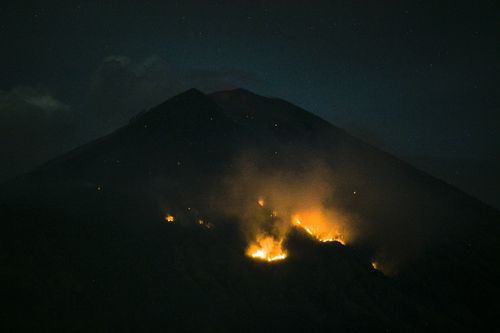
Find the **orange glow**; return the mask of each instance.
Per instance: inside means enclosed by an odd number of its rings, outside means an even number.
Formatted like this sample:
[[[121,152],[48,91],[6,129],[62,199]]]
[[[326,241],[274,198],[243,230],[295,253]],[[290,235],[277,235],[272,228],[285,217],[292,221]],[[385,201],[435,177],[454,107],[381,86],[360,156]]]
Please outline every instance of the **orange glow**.
[[[372,261],[374,262],[371,262],[371,266],[376,270],[378,270],[378,263],[376,261]]]
[[[259,198],[257,202],[259,205],[259,206],[264,207],[265,203],[264,199],[263,198]]]
[[[309,209],[301,210],[293,214],[285,213],[278,214],[278,212],[270,208],[268,223],[274,223],[274,227],[280,226],[279,237],[277,234],[271,235],[264,232],[258,231],[254,241],[250,243],[246,252],[249,257],[270,262],[285,259],[288,255],[282,244],[287,236],[289,228],[293,226],[302,229],[306,232],[315,240],[321,242],[337,242],[343,245],[346,245],[345,236],[345,231],[342,227],[343,223],[342,217],[328,210],[319,207]],[[258,200],[259,205],[264,205],[263,199]]]
[[[165,221],[172,223],[174,222],[174,216],[169,214],[168,213],[165,217]]]
[[[281,260],[285,259],[287,255],[282,246],[283,240],[284,239],[278,240],[271,236],[261,235],[257,237],[256,241],[249,246],[247,250],[247,255],[253,258],[263,260],[270,262]]]
[[[301,228],[317,240],[321,242],[331,242],[335,241],[345,245],[345,241],[343,236],[335,225],[335,221],[331,221],[332,217],[328,217],[327,214],[320,209],[311,210],[305,211],[292,215],[292,225]]]

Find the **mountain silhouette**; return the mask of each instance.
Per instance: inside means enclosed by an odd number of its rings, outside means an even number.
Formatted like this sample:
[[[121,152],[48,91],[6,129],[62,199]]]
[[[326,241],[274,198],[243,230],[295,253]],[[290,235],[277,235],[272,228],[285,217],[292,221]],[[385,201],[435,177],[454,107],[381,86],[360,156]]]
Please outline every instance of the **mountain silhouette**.
[[[2,184],[0,193],[2,303],[0,321],[7,331],[158,331],[162,330],[206,332],[305,331],[446,331],[484,330],[497,321],[500,273],[500,213],[463,192],[356,138],[309,112],[280,99],[264,97],[242,89],[205,94],[193,88],[131,119],[128,124],[110,134],[65,154],[27,174]],[[330,193],[321,203],[342,214],[350,237],[347,241],[318,242],[299,228],[286,229],[286,259],[273,262],[260,261],[245,254],[251,222],[242,222],[250,208],[240,202],[263,188],[287,203],[305,203],[320,192]],[[269,214],[255,205],[256,214]],[[174,223],[165,220],[170,213]]]

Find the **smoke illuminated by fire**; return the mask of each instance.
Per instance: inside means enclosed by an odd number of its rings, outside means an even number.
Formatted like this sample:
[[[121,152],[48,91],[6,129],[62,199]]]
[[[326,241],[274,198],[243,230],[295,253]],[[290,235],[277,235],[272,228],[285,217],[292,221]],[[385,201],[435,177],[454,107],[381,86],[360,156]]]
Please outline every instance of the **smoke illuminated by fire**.
[[[256,259],[266,260],[268,262],[285,259],[287,255],[283,247],[283,242],[286,237],[289,230],[292,227],[300,228],[307,232],[314,240],[321,242],[331,242],[335,241],[345,245],[345,237],[341,232],[340,225],[334,220],[340,218],[328,210],[320,207],[301,210],[295,213],[281,213],[270,207],[264,207],[266,201],[271,206],[275,200],[266,200],[262,197],[258,197],[257,202],[258,206],[255,212],[256,220],[260,216],[264,216],[263,220],[260,224],[260,228],[255,229],[255,238],[251,241],[247,251],[247,255]],[[269,230],[273,230],[272,236],[268,235]]]
[[[287,252],[285,245],[290,232],[294,228],[304,230],[312,240],[320,242],[337,242],[345,245],[353,240],[352,220],[340,210],[340,206],[335,198],[334,178],[329,167],[320,161],[313,159],[299,159],[292,165],[280,166],[275,164],[269,165],[257,156],[249,154],[234,162],[234,173],[228,175],[224,180],[224,184],[218,192],[214,193],[213,208],[226,217],[240,222],[240,226],[248,242],[246,253],[251,258],[264,260],[269,262],[286,258],[293,254]],[[225,201],[220,201],[220,197],[224,197]]]
[[[393,216],[383,208],[389,204],[383,196],[377,195],[378,191],[371,183],[359,182],[352,178],[348,168],[340,160],[338,166],[329,161],[318,160],[317,156],[298,151],[294,148],[288,154],[282,153],[278,156],[263,155],[259,152],[243,152],[229,165],[227,170],[206,193],[202,192],[199,197],[190,198],[186,205],[188,213],[182,214],[180,210],[176,210],[175,223],[182,226],[185,220],[193,221],[200,227],[208,229],[219,229],[219,224],[228,223],[235,224],[244,243],[244,248],[241,254],[253,259],[271,263],[289,258],[303,258],[302,253],[293,253],[309,242],[317,242],[334,251],[339,243],[354,248],[361,246],[363,255],[368,254],[367,264],[372,263],[373,268],[384,273],[396,271],[401,263],[416,250],[419,244],[408,244],[407,238],[411,240],[418,221],[412,221],[413,229],[406,230],[406,223],[399,223],[401,216],[406,216],[400,207],[396,207],[397,201],[390,202],[395,208]],[[174,216],[165,214],[164,219],[168,222],[174,222]],[[169,205],[163,208],[165,212],[172,212]],[[205,222],[205,217],[215,224]]]
[[[294,226],[304,229],[307,233],[320,242],[329,242],[336,241],[345,246],[345,241],[343,236],[335,226],[335,221],[329,220],[326,213],[319,210],[310,210],[294,214],[291,219]]]
[[[251,257],[256,259],[265,260],[269,262],[285,259],[287,255],[282,246],[283,240],[284,239],[278,240],[270,236],[259,236],[255,242],[251,243],[247,250],[247,254]]]

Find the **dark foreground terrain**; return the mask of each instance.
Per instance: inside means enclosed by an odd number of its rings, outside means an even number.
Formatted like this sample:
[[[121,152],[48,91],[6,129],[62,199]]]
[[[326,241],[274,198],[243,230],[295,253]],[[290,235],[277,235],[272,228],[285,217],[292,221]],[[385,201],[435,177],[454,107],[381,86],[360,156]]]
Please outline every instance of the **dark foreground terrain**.
[[[309,113],[282,100],[262,97],[243,90],[236,90],[206,95],[191,89],[132,119],[128,125],[103,138],[70,152],[24,176],[3,184],[0,189],[0,276],[1,294],[0,323],[4,331],[54,332],[167,331],[217,332],[298,331],[480,331],[498,324],[500,285],[500,213],[475,199],[389,155],[353,138],[343,131]],[[333,170],[339,207],[357,217],[363,235],[349,244],[315,242],[297,229],[287,239],[288,259],[273,263],[255,261],[245,255],[246,242],[236,220],[219,215],[209,197],[236,165],[233,160],[244,151],[251,151],[260,157],[254,161],[261,169],[277,168],[299,173],[304,158],[319,159]],[[382,269],[376,270],[370,264],[373,258],[381,258]],[[177,216],[175,223],[164,222],[167,211]],[[194,223],[200,216],[211,223],[210,228]]]

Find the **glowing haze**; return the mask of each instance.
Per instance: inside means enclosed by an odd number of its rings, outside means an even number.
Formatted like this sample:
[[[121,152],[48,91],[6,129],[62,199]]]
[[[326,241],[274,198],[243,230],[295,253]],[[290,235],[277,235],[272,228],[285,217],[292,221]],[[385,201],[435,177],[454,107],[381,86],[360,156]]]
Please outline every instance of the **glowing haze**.
[[[288,253],[286,247],[286,240],[291,228],[297,228],[303,230],[308,237],[320,242],[337,242],[345,244],[352,240],[354,236],[353,220],[335,206],[335,194],[332,174],[329,168],[319,161],[301,163],[307,167],[298,169],[290,168],[283,168],[276,166],[270,168],[256,167],[255,159],[243,158],[237,162],[237,172],[227,177],[224,188],[225,204],[223,208],[224,213],[241,222],[242,229],[247,241],[246,253],[249,257],[270,262],[275,262],[286,258],[294,253]]]
[[[251,241],[246,254],[253,258],[265,260],[270,262],[287,258],[286,250],[282,246],[289,228],[294,227],[299,228],[307,232],[308,235],[320,242],[331,242],[335,241],[345,245],[345,240],[348,236],[347,228],[344,226],[345,222],[340,215],[319,206],[313,206],[305,210],[292,211],[292,213],[285,211],[281,213],[271,207],[267,208],[264,203],[265,201],[262,197],[257,200],[258,207],[266,210],[264,214],[268,214],[268,225],[279,223],[283,226],[277,230],[283,230],[275,236],[265,231],[265,227],[261,230],[255,230],[255,240]],[[287,220],[289,224],[287,227]]]

